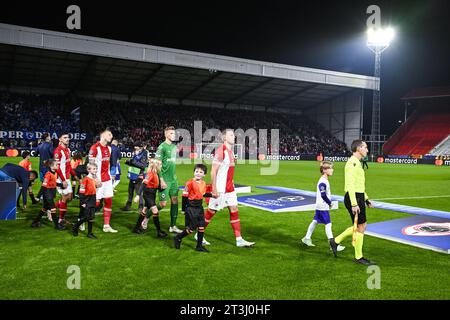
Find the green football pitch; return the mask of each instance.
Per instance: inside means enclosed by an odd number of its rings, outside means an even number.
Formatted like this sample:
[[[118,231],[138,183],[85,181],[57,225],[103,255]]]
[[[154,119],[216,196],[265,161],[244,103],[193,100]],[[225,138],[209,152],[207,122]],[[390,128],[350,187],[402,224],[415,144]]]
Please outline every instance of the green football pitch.
[[[300,245],[300,239],[305,233],[314,213],[308,212],[272,213],[248,207],[239,206],[243,237],[247,240],[257,242],[253,248],[236,248],[227,210],[219,212],[206,231],[206,238],[211,242],[210,253],[194,252],[195,243],[192,237],[184,240],[180,251],[173,248],[172,238],[157,239],[151,222],[147,234],[137,235],[130,232],[137,218],[137,212],[120,212],[126,200],[128,182],[124,174],[114,198],[111,225],[118,230],[117,234],[104,234],[101,230],[103,216],[97,216],[94,226],[98,240],[88,239],[82,231],[77,239],[67,231],[57,232],[47,219],[40,229],[31,229],[30,220],[40,209],[40,205],[30,205],[25,212],[19,212],[17,221],[0,221],[0,299],[253,299],[450,299],[450,256],[368,236],[364,240],[364,255],[379,264],[381,279],[381,289],[369,290],[366,282],[371,275],[366,267],[353,263],[353,249],[349,239],[343,244],[348,247],[335,259],[330,252],[323,227],[318,225],[312,238],[317,247],[311,248]],[[371,163],[366,175],[367,192],[372,199],[403,198],[388,202],[446,211],[450,210],[450,167],[395,165]],[[237,165],[235,183],[251,185],[254,193],[268,192],[253,187],[260,185],[281,186],[314,191],[319,174],[317,162],[280,162],[278,174],[268,176],[260,175],[261,165]],[[333,231],[336,236],[351,224],[344,206],[340,204],[339,210],[332,211]],[[343,195],[344,181],[344,163],[335,163],[335,175],[330,179],[332,194]],[[404,217],[408,214],[384,210],[370,209],[367,214],[369,223]],[[68,267],[73,265],[80,267],[81,289],[71,290],[67,288]],[[178,165],[177,172],[180,185],[191,177],[193,165]],[[69,205],[68,220],[74,220],[78,212],[78,200]],[[161,223],[166,232],[169,221],[169,209],[161,211]],[[18,158],[0,158],[0,166],[11,160],[18,162]],[[180,212],[178,226],[184,225],[184,217]],[[37,159],[33,159],[33,165],[37,169]],[[34,185],[35,194],[40,186]]]

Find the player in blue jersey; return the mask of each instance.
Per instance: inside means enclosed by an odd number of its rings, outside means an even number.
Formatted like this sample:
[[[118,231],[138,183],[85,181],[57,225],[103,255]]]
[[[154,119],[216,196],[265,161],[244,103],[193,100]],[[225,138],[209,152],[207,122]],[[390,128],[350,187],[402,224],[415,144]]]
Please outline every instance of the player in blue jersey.
[[[111,143],[111,155],[110,164],[111,162],[110,172],[113,182],[113,189],[115,193],[115,189],[120,182],[121,172],[120,162],[121,158],[121,154],[120,150],[118,146],[118,141],[114,139]]]

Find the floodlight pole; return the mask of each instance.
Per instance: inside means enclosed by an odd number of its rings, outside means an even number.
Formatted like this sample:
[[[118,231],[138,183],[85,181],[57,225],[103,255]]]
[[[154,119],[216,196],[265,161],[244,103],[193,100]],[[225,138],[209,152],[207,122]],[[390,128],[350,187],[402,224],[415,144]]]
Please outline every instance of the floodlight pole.
[[[373,154],[380,155],[381,153],[381,148],[380,123],[380,87],[381,77],[380,79],[381,71],[381,54],[389,45],[368,45],[369,49],[373,51],[375,55],[374,76],[380,80],[376,84],[375,90],[373,90],[372,120],[371,133],[371,148],[370,152]]]

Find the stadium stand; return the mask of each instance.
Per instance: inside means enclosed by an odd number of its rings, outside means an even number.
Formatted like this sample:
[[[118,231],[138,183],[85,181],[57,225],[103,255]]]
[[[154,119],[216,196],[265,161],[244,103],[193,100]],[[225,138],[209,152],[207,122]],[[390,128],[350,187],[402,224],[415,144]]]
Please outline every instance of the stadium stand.
[[[408,101],[414,100],[417,101],[418,107],[402,126],[393,134],[383,147],[384,154],[393,155],[427,155],[450,135],[450,109],[448,106],[448,99],[447,90],[436,88],[428,88],[423,89],[418,89],[414,90],[402,99]]]
[[[61,98],[63,97],[29,94],[20,94],[2,91],[0,94],[0,108],[2,116],[0,119],[0,126],[1,130],[28,131],[55,132],[59,133],[63,131],[72,132],[79,132],[79,123],[73,116],[72,112],[76,104],[71,102],[69,98]],[[28,146],[28,139],[1,139],[0,142],[6,147],[23,147]]]
[[[438,156],[450,156],[450,135],[445,139],[430,152],[431,155]]]
[[[90,137],[94,137],[100,128],[108,127],[112,129],[114,136],[119,139],[123,148],[130,149],[135,141],[148,141],[150,151],[155,149],[164,138],[162,130],[165,126],[170,125],[188,130],[193,134],[194,121],[202,121],[202,129],[231,127],[245,130],[252,129],[280,129],[280,154],[316,154],[320,152],[328,154],[345,154],[347,150],[346,144],[335,138],[320,125],[303,116],[269,113],[255,111],[164,105],[150,105],[134,102],[40,95],[27,95],[5,92],[0,92],[0,107],[5,116],[1,119],[2,130],[28,130],[58,132],[65,130],[72,132],[85,131]],[[28,143],[23,139],[4,139],[0,141],[5,147],[25,147]],[[75,120],[71,113],[76,107],[80,107],[80,115],[81,123]]]

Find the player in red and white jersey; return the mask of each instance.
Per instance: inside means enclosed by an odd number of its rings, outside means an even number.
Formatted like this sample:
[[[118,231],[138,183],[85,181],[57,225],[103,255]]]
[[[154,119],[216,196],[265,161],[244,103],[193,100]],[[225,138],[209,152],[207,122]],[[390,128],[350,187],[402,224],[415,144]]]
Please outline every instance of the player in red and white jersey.
[[[71,153],[68,147],[70,140],[68,133],[62,133],[59,138],[59,143],[58,147],[54,151],[54,159],[58,164],[58,169],[56,170],[57,176],[57,183],[62,184],[62,188],[58,187],[57,190],[61,196],[61,200],[57,202],[56,206],[59,210],[59,223],[63,222],[67,209],[67,205],[72,199],[73,192],[70,178],[71,174],[75,177],[77,176],[71,166]]]
[[[104,203],[103,211],[104,215],[104,222],[103,231],[114,233],[119,232],[110,226],[110,222],[112,211],[113,186],[110,171],[110,167],[111,147],[108,145],[111,143],[113,136],[110,130],[106,129],[100,135],[100,140],[90,148],[89,157],[89,162],[96,164],[100,173],[101,187],[97,188],[96,196],[97,206],[100,204],[100,200],[103,199]]]
[[[211,198],[209,202],[208,209],[205,214],[205,228],[207,227],[216,212],[226,207],[228,208],[230,215],[230,222],[236,238],[236,245],[239,247],[247,247],[252,246],[256,243],[244,240],[241,235],[240,226],[240,221],[238,213],[237,201],[237,197],[233,182],[236,161],[232,150],[234,145],[235,137],[233,129],[227,129],[222,132],[222,137],[224,144],[217,149],[215,155],[212,166],[211,174],[212,194],[215,198]],[[209,244],[205,239],[203,244]]]

